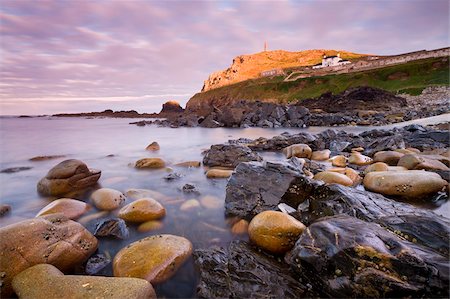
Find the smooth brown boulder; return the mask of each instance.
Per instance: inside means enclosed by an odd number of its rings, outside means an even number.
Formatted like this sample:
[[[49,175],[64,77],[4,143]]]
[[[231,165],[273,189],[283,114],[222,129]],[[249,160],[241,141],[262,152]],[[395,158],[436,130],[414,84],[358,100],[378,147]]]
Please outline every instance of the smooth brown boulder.
[[[160,219],[164,217],[166,212],[164,207],[160,203],[154,199],[150,198],[143,198],[135,201],[123,207],[118,213],[118,217],[130,222],[135,222],[139,223],[146,222],[152,220],[156,220]]]
[[[83,161],[71,159],[62,162],[53,167],[47,174],[47,175],[38,182],[37,187],[38,192],[43,195],[56,196],[64,195],[65,194],[92,186],[96,184],[101,175],[101,171],[97,170],[89,169]]]
[[[362,180],[361,175],[360,177],[359,172],[351,168],[347,167],[344,172],[345,176],[346,176],[351,179],[353,183],[352,185],[355,186],[359,184]]]
[[[125,278],[94,276],[65,275],[55,267],[49,264],[38,264],[23,271],[15,277],[12,283],[15,292],[19,298],[26,299],[74,298],[104,298],[119,299],[126,298],[141,299],[156,298],[155,292],[150,283],[145,280],[137,278]]]
[[[11,281],[17,274],[34,265],[44,263],[52,264],[62,271],[66,271],[70,270],[86,261],[90,255],[94,253],[97,248],[97,239],[79,223],[68,219],[60,214],[52,214],[27,220],[4,227],[0,229],[0,270],[5,273],[1,277],[1,292],[0,294],[2,298],[11,296],[12,292]]]
[[[131,244],[119,251],[116,255],[113,261],[113,268],[114,276],[121,277],[131,277],[142,278],[153,284],[161,283],[172,277],[187,259],[191,256],[193,248],[190,241],[183,237],[164,234],[166,235],[156,235],[145,238]]]
[[[347,159],[346,157],[342,155],[338,155],[331,158],[332,165],[338,167],[346,167],[347,163]]]
[[[145,148],[147,149],[146,150],[152,151],[156,151],[160,150],[160,147],[158,143],[157,142],[153,142]]]
[[[396,166],[401,157],[405,155],[404,154],[399,152],[393,151],[381,151],[374,154],[373,161],[376,162],[383,162],[391,166]]]
[[[370,157],[363,155],[357,152],[353,152],[349,157],[348,159],[348,163],[360,166],[368,165],[372,163],[373,161]]]
[[[233,170],[215,169],[211,169],[207,171],[206,176],[208,178],[228,178],[232,175],[233,171]]]
[[[306,228],[303,224],[288,214],[276,211],[265,211],[256,215],[251,221],[248,228],[248,232],[250,240],[259,247],[269,252],[276,254],[283,254],[290,250],[293,247],[299,236]]]
[[[305,158],[311,158],[312,152],[312,150],[308,145],[304,144],[295,144],[285,148],[282,150],[285,155],[288,159],[292,157]]]
[[[312,160],[321,161],[328,160],[330,157],[331,151],[328,149],[324,149],[326,150],[316,151],[312,152],[311,159]]]
[[[143,223],[138,226],[137,230],[140,232],[146,232],[160,229],[163,227],[163,223],[160,221],[156,220],[152,220]]]
[[[395,171],[375,172],[371,172],[366,175],[363,182],[365,188],[371,191],[385,195],[398,196],[409,199],[420,199],[434,194],[442,190],[442,189],[449,184],[439,176],[441,175],[431,172],[427,172],[422,170],[411,170],[407,171]]]
[[[135,167],[141,169],[147,168],[152,169],[157,169],[164,168],[165,166],[165,162],[160,158],[144,158],[139,160],[135,163]]]
[[[37,213],[36,217],[39,217],[45,215],[59,213],[63,215],[69,219],[76,219],[78,218],[90,209],[89,205],[82,201],[73,199],[65,198],[61,198],[63,199],[58,199],[52,202],[43,208]]]
[[[188,211],[194,209],[200,208],[201,206],[199,201],[195,199],[191,199],[186,201],[181,204],[180,209],[182,211]]]
[[[248,233],[248,230],[249,222],[244,219],[242,219],[233,224],[231,231],[232,233],[237,235],[244,234]]]
[[[328,184],[333,184],[333,183],[342,185],[347,186],[351,186],[353,185],[353,181],[347,176],[338,172],[330,171],[326,171],[318,173],[314,176],[315,181],[316,180],[320,180]]]
[[[438,160],[431,159],[426,157],[426,156],[414,154],[407,154],[409,155],[404,155],[399,161],[397,165],[402,166],[408,169],[413,170],[449,170],[449,168],[444,164]]]
[[[183,162],[175,164],[175,166],[184,167],[199,167],[201,166],[201,162],[199,161],[185,161],[187,162]]]
[[[91,199],[95,206],[100,210],[104,210],[109,211],[114,210],[121,206],[125,202],[126,198],[120,191],[108,188],[101,188],[92,193]]]
[[[390,166],[383,162],[377,162],[370,165],[365,168],[364,173],[366,174],[370,172],[383,171],[404,171],[409,170],[404,167],[400,166]]]

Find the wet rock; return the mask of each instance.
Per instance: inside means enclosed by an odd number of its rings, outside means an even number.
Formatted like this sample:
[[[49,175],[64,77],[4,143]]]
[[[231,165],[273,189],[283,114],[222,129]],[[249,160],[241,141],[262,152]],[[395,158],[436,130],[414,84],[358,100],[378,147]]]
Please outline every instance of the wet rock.
[[[135,166],[136,168],[143,169],[157,169],[164,168],[165,166],[165,162],[160,158],[144,158],[137,161],[136,160]]]
[[[303,277],[308,277],[310,282],[317,288],[321,288],[328,297],[402,297],[406,296],[417,297],[433,297],[448,296],[449,270],[449,264],[448,259],[424,248],[419,247],[415,243],[407,241],[375,224],[362,221],[356,218],[345,215],[340,215],[332,217],[325,217],[315,222],[307,228],[307,232],[301,235],[294,248],[284,259]]]
[[[340,167],[346,167],[347,163],[347,159],[346,157],[342,155],[338,155],[331,158],[332,164],[333,166]]]
[[[348,177],[344,174],[342,174],[337,172],[327,171],[317,173],[314,177],[315,180],[319,180],[324,182],[328,184],[338,184],[346,186],[352,186],[353,184],[353,180]]]
[[[404,154],[394,151],[382,151],[375,153],[375,154],[373,158],[374,162],[383,162],[391,166],[396,166],[401,157],[405,155]]]
[[[29,160],[34,162],[39,161],[45,161],[55,159],[63,158],[66,156],[64,155],[49,155],[47,156],[36,156],[29,159]]]
[[[164,176],[164,179],[170,181],[178,179],[182,177],[182,175],[178,173],[174,172],[172,173],[167,174],[169,175]]]
[[[58,164],[49,171],[45,177],[38,182],[37,187],[38,192],[44,195],[57,196],[63,195],[73,191],[87,188],[96,184],[101,175],[101,171],[90,169],[82,161],[72,159],[66,160]]]
[[[380,193],[384,195],[397,196],[408,199],[419,199],[426,198],[440,191],[447,186],[447,182],[441,178],[439,174],[416,170],[412,170],[408,171],[403,171],[371,172],[366,175],[364,179],[364,187],[369,190],[375,192]]]
[[[15,167],[11,168],[7,168],[0,171],[0,173],[9,173],[7,174],[15,173],[28,170],[32,169],[32,167]]]
[[[259,155],[246,146],[242,145],[234,144],[222,144],[218,145],[212,145],[210,149],[206,152],[203,161],[204,165],[213,167],[216,166],[228,167],[232,168],[236,167],[239,163],[243,162],[256,161],[261,161],[262,159]]]
[[[225,208],[226,215],[238,216],[248,220],[257,214],[266,210],[275,210],[280,201],[281,196],[286,192],[294,178],[302,173],[303,165],[298,158],[293,157],[290,161],[280,163],[264,162],[248,162],[239,164],[228,181],[226,189]]]
[[[229,178],[231,175],[233,171],[233,170],[215,169],[211,169],[207,171],[206,176],[208,178]]]
[[[11,206],[6,204],[0,204],[0,217],[1,217],[7,214],[11,211]]]
[[[278,136],[268,139],[262,137],[255,140],[248,145],[252,150],[261,151],[265,150],[270,151],[279,151],[289,146],[296,144],[308,144],[313,142],[317,139],[309,133],[303,132],[298,134],[290,135],[289,133]]]
[[[193,193],[198,194],[200,193],[196,187],[195,185],[188,183],[184,185],[183,184],[182,191],[185,193]]]
[[[327,149],[319,151],[316,151],[312,152],[311,159],[312,160],[322,161],[327,160],[330,158],[331,151]]]
[[[106,219],[102,220],[98,223],[97,223],[94,235],[98,237],[114,237],[118,239],[124,239],[128,238],[129,234],[129,232],[128,228],[125,223],[124,220],[116,218],[112,218],[114,219]]]
[[[357,152],[353,152],[349,157],[348,159],[348,163],[360,166],[368,165],[374,162],[373,161],[371,158],[361,154]]]
[[[186,201],[180,206],[180,210],[183,211],[188,211],[194,209],[200,208],[201,206],[199,201],[195,199],[191,199]]]
[[[97,274],[102,270],[108,265],[111,263],[111,258],[102,253],[98,253],[90,257],[86,263],[85,269],[85,273],[89,275],[93,275]]]
[[[288,159],[292,157],[305,158],[306,158],[310,159],[312,154],[312,150],[308,145],[304,144],[294,144],[283,149],[283,152]]]
[[[231,232],[236,235],[248,234],[248,228],[249,224],[247,220],[242,219],[233,224],[233,225],[231,229]]]
[[[171,235],[157,235],[145,238],[131,244],[119,251],[116,255],[113,261],[113,268],[114,276],[121,277],[133,277],[145,279],[153,284],[157,284],[165,281],[175,274],[181,266],[192,254],[192,245],[190,241],[182,237]]]
[[[214,247],[207,249],[197,249],[194,253],[194,257],[196,265],[200,273],[200,279],[197,289],[197,295],[201,298],[285,298],[317,297],[317,294],[309,290],[305,283],[299,281],[298,275],[291,271],[287,265],[255,249],[247,243],[242,241],[232,241],[227,248]]]
[[[199,167],[201,166],[201,162],[199,161],[185,161],[187,162],[183,162],[175,164],[175,166],[186,167]]]
[[[91,199],[94,204],[98,209],[103,210],[109,211],[117,209],[119,207],[125,202],[126,198],[120,191],[108,188],[101,188],[92,193]]]
[[[119,211],[118,216],[126,221],[132,222],[136,222],[140,223],[152,220],[156,220],[160,219],[164,217],[166,213],[165,208],[157,201],[151,198],[142,198],[144,199],[139,199],[125,206]]]
[[[251,221],[248,227],[248,232],[250,240],[259,247],[273,254],[283,254],[290,250],[294,245],[299,236],[306,228],[303,224],[291,216],[281,212],[275,211],[265,211],[256,215]]]
[[[423,156],[415,154],[409,154],[401,157],[398,162],[398,166],[402,166],[408,169],[413,169],[418,170],[422,169],[427,170],[449,170],[449,168],[444,164],[438,160],[431,159],[425,156]]]
[[[81,225],[58,214],[53,214],[27,220],[0,228],[0,265],[0,269],[5,273],[1,278],[1,297],[8,297],[12,295],[11,281],[20,272],[31,266],[42,263],[48,263],[53,265],[63,271],[68,271],[81,264],[97,249],[97,239],[92,235]]]
[[[163,227],[163,223],[160,221],[156,220],[152,220],[143,223],[138,226],[137,230],[140,232],[145,232],[157,230],[161,229]]]
[[[146,150],[153,151],[158,151],[160,150],[160,146],[156,141],[154,142],[153,142],[146,147]]]
[[[39,264],[24,271],[15,277],[13,281],[13,286],[16,293],[20,298],[46,299],[51,298],[114,298],[118,299],[125,298],[137,298],[141,299],[152,298],[156,298],[156,295],[151,284],[142,279],[132,278],[121,278],[94,276],[65,275],[52,265],[46,264]]]
[[[351,143],[347,141],[338,141],[334,140],[330,142],[330,150],[334,153],[338,153],[342,152],[346,149],[348,148],[348,147]]]
[[[378,162],[374,163],[365,168],[364,173],[367,174],[371,172],[388,171],[389,171],[389,165],[383,162]],[[406,168],[402,168],[405,170],[406,170]]]
[[[45,215],[59,213],[63,215],[69,219],[76,219],[78,218],[90,209],[90,206],[83,202],[79,200],[64,198],[53,201],[42,209],[37,213],[36,217],[39,217]]]
[[[208,195],[204,196],[200,199],[200,204],[206,208],[209,209],[218,209],[223,207],[223,200],[220,199],[214,196]]]

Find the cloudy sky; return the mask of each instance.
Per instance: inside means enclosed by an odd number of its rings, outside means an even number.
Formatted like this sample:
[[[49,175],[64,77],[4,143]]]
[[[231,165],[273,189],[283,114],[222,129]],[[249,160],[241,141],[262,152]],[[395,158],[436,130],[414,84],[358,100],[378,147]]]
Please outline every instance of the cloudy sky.
[[[16,0],[0,0],[0,97],[0,114],[47,114],[61,112],[99,111],[106,109],[134,109],[140,112],[159,111],[162,102],[175,98],[183,104],[202,87],[203,82],[211,72],[228,67],[236,55],[261,52],[265,40],[270,49],[282,49],[292,51],[317,48],[340,49],[361,53],[394,54],[411,51],[449,46],[449,0],[419,0],[315,1],[311,0],[293,1],[122,1],[70,0],[66,1]]]

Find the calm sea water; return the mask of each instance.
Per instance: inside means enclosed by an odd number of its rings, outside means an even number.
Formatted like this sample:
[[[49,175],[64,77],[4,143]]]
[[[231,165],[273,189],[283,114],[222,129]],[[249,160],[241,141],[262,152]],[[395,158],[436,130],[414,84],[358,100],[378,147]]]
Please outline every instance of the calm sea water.
[[[36,184],[54,165],[66,159],[80,159],[90,167],[102,170],[102,175],[96,188],[105,187],[117,189],[123,192],[132,188],[153,190],[163,194],[158,198],[167,210],[162,229],[144,233],[137,232],[136,226],[130,225],[130,237],[126,240],[100,238],[99,252],[107,253],[112,257],[122,248],[134,241],[153,234],[166,233],[184,236],[192,242],[195,248],[202,248],[217,244],[224,245],[236,238],[247,238],[231,235],[229,221],[224,218],[223,204],[215,208],[204,208],[184,213],[178,209],[184,200],[195,198],[212,197],[219,201],[224,202],[226,180],[207,180],[203,168],[171,168],[184,176],[178,180],[166,181],[163,177],[168,174],[166,170],[138,170],[133,167],[135,160],[146,157],[159,157],[165,160],[170,168],[175,163],[191,160],[202,160],[201,152],[214,144],[242,137],[253,138],[274,136],[286,131],[292,132],[307,131],[313,133],[318,133],[328,128],[316,127],[304,129],[273,129],[251,128],[246,129],[162,128],[152,126],[140,127],[129,125],[130,119],[43,118],[0,118],[0,169],[23,166],[32,168],[28,170],[11,174],[0,173],[0,199],[2,203],[12,205],[12,210],[10,214],[0,219],[0,227],[26,219],[34,217],[39,210],[53,199],[40,196],[36,191]],[[197,276],[191,259],[183,266],[171,280],[156,287],[158,297],[194,297]],[[425,124],[442,122],[449,119],[449,114],[436,117],[402,124],[417,123]],[[179,190],[185,183],[192,183],[200,190],[200,195],[183,193]],[[65,155],[64,158],[31,163],[30,158],[42,155]],[[146,146],[155,140],[162,146],[159,152],[150,152],[145,150]],[[261,153],[268,160],[284,159],[280,153]],[[339,129],[357,133],[372,128],[368,127],[348,127]],[[433,208],[439,214],[449,215],[448,204]],[[88,202],[91,190],[77,198]],[[92,233],[97,219],[87,223],[87,227]],[[107,267],[100,274],[112,275],[112,267]],[[93,209],[89,213],[94,214],[99,212]],[[101,218],[113,217],[113,213]]]

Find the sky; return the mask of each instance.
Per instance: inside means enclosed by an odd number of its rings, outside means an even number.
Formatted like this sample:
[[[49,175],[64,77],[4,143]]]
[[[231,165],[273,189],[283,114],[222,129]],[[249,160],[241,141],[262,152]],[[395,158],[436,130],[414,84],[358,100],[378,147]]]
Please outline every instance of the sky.
[[[175,1],[69,0],[65,1],[21,0],[0,0],[0,114],[9,115],[99,111],[106,109],[121,110],[136,110],[140,112],[158,112],[163,102],[174,99],[184,105],[190,97],[201,90],[204,81],[211,72],[227,68],[235,56],[260,52],[266,40],[269,50],[281,49],[291,51],[311,49],[333,49],[380,55],[398,54],[411,51],[449,47],[449,0],[372,0],[346,1],[342,0],[264,1]]]

